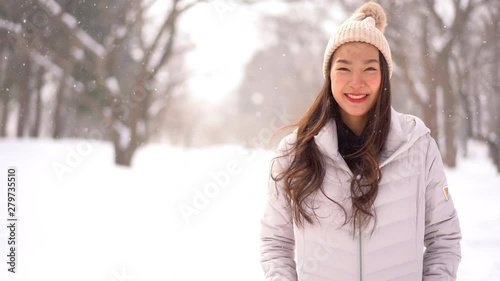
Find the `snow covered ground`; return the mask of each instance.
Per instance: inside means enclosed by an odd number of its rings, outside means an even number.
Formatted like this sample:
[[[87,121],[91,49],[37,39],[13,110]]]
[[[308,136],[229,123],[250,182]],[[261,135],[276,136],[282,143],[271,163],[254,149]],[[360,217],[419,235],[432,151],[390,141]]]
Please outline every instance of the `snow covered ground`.
[[[4,190],[0,191],[0,261],[0,280],[100,281],[193,280],[263,280],[259,262],[259,222],[266,196],[268,168],[273,153],[261,150],[249,151],[236,146],[227,146],[188,150],[162,145],[148,145],[137,152],[132,168],[114,167],[112,147],[107,143],[92,143],[81,140],[66,140],[54,142],[50,140],[2,140],[0,142],[0,172],[5,182],[0,184]],[[471,142],[469,159],[461,159],[457,168],[447,170],[451,193],[460,216],[463,234],[463,260],[460,267],[459,280],[495,281],[500,279],[500,178],[487,158],[485,146]],[[6,182],[7,167],[17,167],[18,244],[16,274],[7,273]]]

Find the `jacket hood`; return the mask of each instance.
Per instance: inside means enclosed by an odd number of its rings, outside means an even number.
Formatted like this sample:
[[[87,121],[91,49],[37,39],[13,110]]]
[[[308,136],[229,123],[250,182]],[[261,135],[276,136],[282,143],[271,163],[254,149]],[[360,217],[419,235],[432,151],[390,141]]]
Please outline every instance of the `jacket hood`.
[[[379,162],[381,167],[388,163],[400,154],[407,150],[421,137],[429,133],[430,131],[425,125],[422,120],[415,116],[407,114],[401,114],[391,107],[391,123],[385,147],[380,156]],[[315,142],[322,153],[336,161],[341,157],[338,148],[338,140],[335,120],[332,119],[321,129],[315,137]]]

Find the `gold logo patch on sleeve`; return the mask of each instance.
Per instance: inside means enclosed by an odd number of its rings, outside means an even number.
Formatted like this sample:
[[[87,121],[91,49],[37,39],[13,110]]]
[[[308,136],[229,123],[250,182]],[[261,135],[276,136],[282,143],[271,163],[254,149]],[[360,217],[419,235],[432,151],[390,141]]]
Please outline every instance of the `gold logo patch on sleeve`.
[[[449,199],[449,191],[448,186],[444,186],[443,189],[443,193],[446,200],[447,202]]]

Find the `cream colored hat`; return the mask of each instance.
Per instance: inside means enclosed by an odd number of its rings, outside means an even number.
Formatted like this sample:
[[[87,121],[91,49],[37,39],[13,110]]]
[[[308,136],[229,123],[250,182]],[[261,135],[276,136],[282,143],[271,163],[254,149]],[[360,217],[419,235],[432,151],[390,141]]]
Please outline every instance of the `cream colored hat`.
[[[368,2],[363,5],[347,20],[343,23],[339,29],[330,39],[325,51],[323,64],[324,78],[329,76],[328,62],[336,49],[343,44],[350,42],[363,42],[371,44],[380,50],[388,64],[390,78],[392,75],[392,63],[390,47],[383,33],[387,24],[387,19],[384,10],[379,4],[372,2]]]

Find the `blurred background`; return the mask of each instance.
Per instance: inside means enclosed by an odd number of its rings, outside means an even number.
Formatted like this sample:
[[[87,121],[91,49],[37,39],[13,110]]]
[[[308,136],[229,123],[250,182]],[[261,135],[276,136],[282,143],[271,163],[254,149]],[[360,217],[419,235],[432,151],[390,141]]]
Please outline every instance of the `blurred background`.
[[[297,121],[318,91],[322,81],[321,66],[324,49],[329,38],[339,24],[359,6],[360,1],[158,1],[70,1],[16,1],[2,0],[0,8],[0,90],[0,136],[7,138],[99,138],[113,143],[116,164],[129,165],[138,148],[150,142],[161,142],[188,147],[196,147],[227,143],[243,143],[249,146],[267,146],[267,141],[251,141],[264,128],[275,129]],[[456,164],[457,153],[467,153],[466,140],[472,138],[484,141],[490,148],[490,156],[500,170],[499,78],[500,74],[500,2],[463,0],[431,1],[382,1],[389,23],[385,33],[390,43],[396,67],[392,82],[395,109],[422,117],[438,141],[446,164],[453,168]]]
[[[123,267],[135,272],[135,281],[158,277],[167,280],[200,280],[194,275],[213,271],[222,280],[221,271],[233,276],[246,269],[192,260],[204,254],[189,247],[207,248],[216,240],[222,244],[234,242],[220,233],[238,232],[238,236],[256,240],[265,196],[269,161],[280,135],[271,142],[271,137],[279,128],[297,122],[321,87],[323,53],[329,38],[343,21],[365,1],[329,0],[264,1],[244,0],[0,0],[0,169],[14,166],[19,169],[20,192],[26,198],[19,209],[26,225],[18,234],[25,239],[24,267],[21,254],[20,280],[64,280],[86,262],[68,259],[57,275],[40,262],[55,243],[70,252],[53,255],[69,257],[80,251],[90,251],[78,257],[91,257],[102,248],[110,249],[101,258],[103,268],[88,270],[81,276],[71,276],[71,280],[130,280],[119,276]],[[499,233],[500,211],[490,209],[500,197],[500,0],[434,0],[408,1],[379,0],[389,18],[385,34],[391,47],[395,69],[391,80],[394,109],[422,118],[437,141],[451,180],[464,185],[455,195],[470,217],[471,240],[465,251],[490,260],[487,264],[471,263],[462,270],[465,280],[500,280],[500,260],[487,253],[490,248],[500,249]],[[176,265],[162,278],[162,273],[136,265],[137,253],[147,252],[150,259],[142,264],[146,268],[157,262],[160,269],[164,260],[151,247],[174,253]],[[170,241],[143,246],[139,231],[129,224],[135,219],[147,221],[152,230],[149,241]],[[252,268],[247,280],[260,279],[257,242],[245,257]],[[227,220],[241,220],[237,213],[252,222],[238,230],[227,230]],[[54,212],[65,224],[57,224],[58,239],[47,225]],[[109,234],[103,238],[90,229],[95,222]],[[212,240],[201,240],[198,231],[206,233],[213,226]],[[149,209],[149,220],[135,212],[133,208]],[[5,244],[6,230],[2,226],[0,250],[5,250]],[[207,271],[192,272],[193,264],[208,266]],[[466,198],[476,198],[474,212],[468,208]],[[464,187],[468,184],[483,187],[478,193]],[[137,247],[129,252],[123,248],[131,242]],[[71,240],[80,237],[93,237],[86,242]],[[0,204],[7,204],[3,190]],[[215,253],[219,247],[202,252]],[[476,215],[483,217],[476,226]],[[241,238],[233,245],[245,244]],[[193,215],[199,219],[188,224]],[[478,233],[493,235],[486,238]]]

